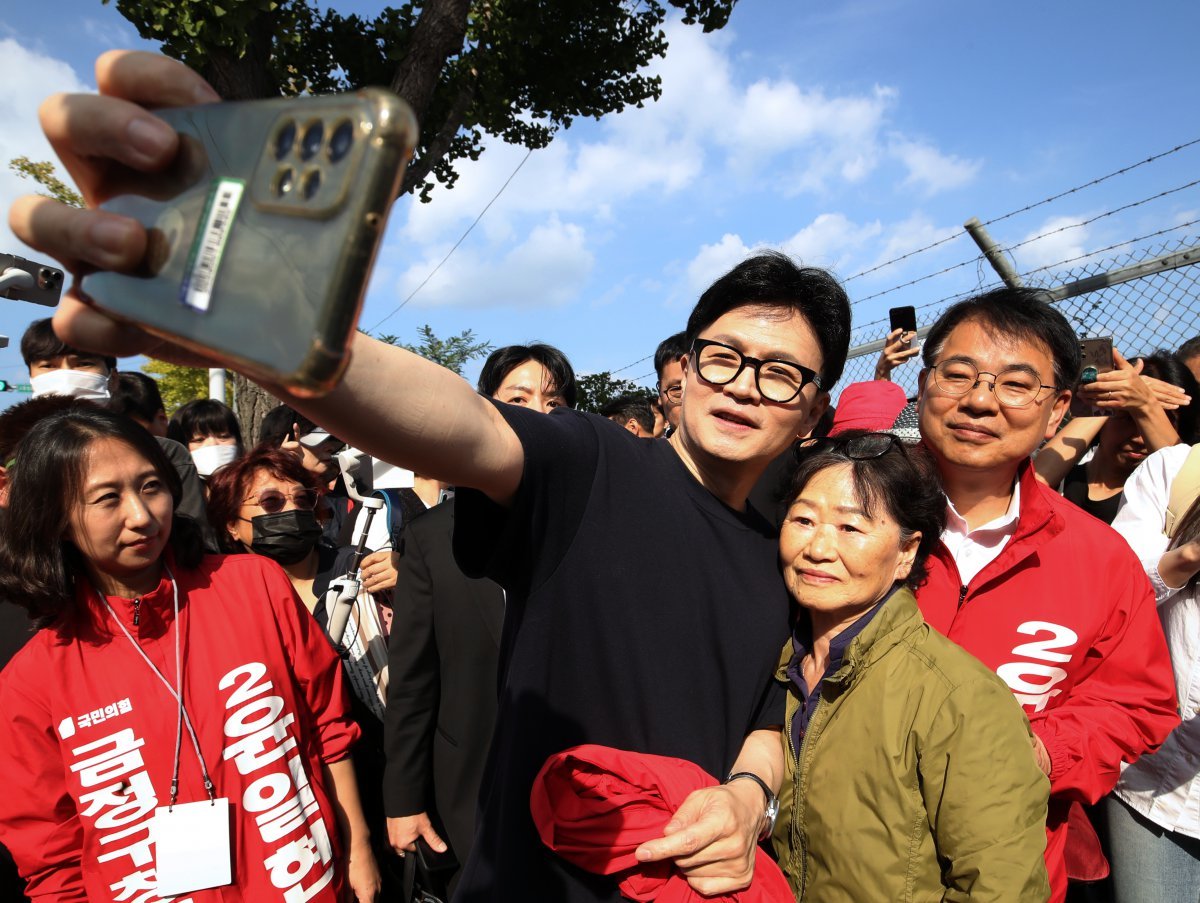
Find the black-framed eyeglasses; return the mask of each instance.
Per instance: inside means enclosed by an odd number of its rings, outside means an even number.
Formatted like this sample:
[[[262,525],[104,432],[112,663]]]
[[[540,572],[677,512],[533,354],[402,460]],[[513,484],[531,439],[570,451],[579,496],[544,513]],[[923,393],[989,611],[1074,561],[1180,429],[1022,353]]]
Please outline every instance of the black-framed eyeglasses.
[[[287,507],[289,500],[298,510],[311,510],[315,509],[319,496],[318,492],[308,489],[299,489],[288,494],[272,489],[268,489],[261,492],[258,496],[245,499],[243,503],[249,503],[258,505],[268,514],[276,514],[281,512]]]
[[[822,388],[821,377],[815,371],[794,362],[770,359],[764,360],[745,355],[737,349],[722,343],[710,340],[695,339],[690,353],[694,356],[698,375],[707,382],[718,386],[732,383],[748,365],[754,370],[757,389],[764,398],[777,403],[786,403],[796,398],[805,386],[811,383]]]
[[[894,447],[898,447],[903,454],[907,454],[903,440],[893,434],[881,432],[870,432],[847,437],[829,436],[804,439],[795,444],[794,448],[796,456],[802,456],[808,453],[827,450],[835,450],[852,460],[868,460],[880,457],[886,454]]]
[[[664,389],[660,383],[656,383],[655,388],[657,393],[664,396],[673,403],[678,404],[682,398],[682,385],[676,384],[669,386]]]
[[[1044,390],[1059,391],[1057,386],[1041,384],[1037,374],[1025,368],[1012,368],[1004,370],[997,374],[979,370],[972,363],[962,360],[949,360],[938,364],[932,368],[933,378],[938,388],[943,394],[951,396],[962,396],[972,391],[982,382],[987,384],[1000,405],[1011,408],[1022,408],[1039,401]],[[980,379],[985,376],[992,379]]]

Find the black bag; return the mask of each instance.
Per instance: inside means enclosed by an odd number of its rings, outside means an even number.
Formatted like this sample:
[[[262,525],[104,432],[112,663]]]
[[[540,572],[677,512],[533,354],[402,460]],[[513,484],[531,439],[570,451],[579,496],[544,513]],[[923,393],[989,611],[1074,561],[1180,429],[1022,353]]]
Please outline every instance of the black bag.
[[[447,886],[459,865],[451,850],[439,854],[432,850],[423,838],[417,838],[415,853],[407,853],[404,858],[403,899],[409,903],[448,903],[449,897]]]

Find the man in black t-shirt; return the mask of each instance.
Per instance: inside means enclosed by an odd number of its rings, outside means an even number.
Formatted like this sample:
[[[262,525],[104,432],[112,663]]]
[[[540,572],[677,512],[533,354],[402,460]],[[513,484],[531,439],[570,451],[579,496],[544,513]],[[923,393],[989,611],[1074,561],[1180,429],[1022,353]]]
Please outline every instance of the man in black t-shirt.
[[[344,381],[324,399],[287,399],[329,431],[378,457],[474,490],[461,493],[456,529],[462,538],[481,538],[487,545],[465,564],[494,576],[508,591],[498,723],[482,794],[479,834],[455,897],[461,901],[617,901],[616,881],[570,867],[540,846],[529,812],[530,779],[547,754],[582,741],[691,759],[720,779],[732,771],[754,775],[693,793],[658,837],[636,851],[640,861],[671,861],[698,892],[709,895],[739,889],[750,882],[756,840],[767,824],[763,789],[776,788],[781,778],[781,700],[772,694],[771,667],[787,632],[787,600],[777,570],[774,532],[745,506],[747,495],[767,464],[817,420],[845,363],[851,314],[845,293],[825,271],[798,268],[783,255],[761,254],[742,263],[704,293],[688,321],[679,427],[668,442],[634,438],[609,421],[565,410],[542,416],[478,397],[460,377],[416,355],[358,333]],[[17,216],[21,238],[36,248],[75,263],[136,268],[146,235],[136,222],[91,209],[54,208],[53,215],[33,217]],[[73,97],[71,121],[55,124],[75,152],[73,173],[93,198],[114,194],[112,159],[136,159],[89,123],[153,118],[118,96]],[[195,356],[120,324],[69,292],[56,312],[55,329],[74,344],[195,361]],[[137,100],[167,104],[205,89],[196,74],[158,58],[132,55],[111,62],[128,77],[109,80],[118,95],[127,84],[154,85]],[[135,157],[149,167],[166,167],[177,146],[168,141],[159,152]],[[96,217],[121,221],[105,232],[118,249],[92,243]],[[666,548],[652,544],[668,525],[676,533]]]

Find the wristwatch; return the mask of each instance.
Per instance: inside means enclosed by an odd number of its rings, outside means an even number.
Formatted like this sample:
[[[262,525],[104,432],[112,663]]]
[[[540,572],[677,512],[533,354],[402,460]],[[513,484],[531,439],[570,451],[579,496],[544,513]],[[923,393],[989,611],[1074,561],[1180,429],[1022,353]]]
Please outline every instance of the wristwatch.
[[[762,790],[766,798],[766,806],[765,815],[766,823],[758,838],[760,842],[769,837],[773,831],[780,809],[780,803],[778,798],[771,790],[762,778],[751,772],[737,772],[729,774],[723,783],[728,784],[738,779],[748,779],[754,781]]]

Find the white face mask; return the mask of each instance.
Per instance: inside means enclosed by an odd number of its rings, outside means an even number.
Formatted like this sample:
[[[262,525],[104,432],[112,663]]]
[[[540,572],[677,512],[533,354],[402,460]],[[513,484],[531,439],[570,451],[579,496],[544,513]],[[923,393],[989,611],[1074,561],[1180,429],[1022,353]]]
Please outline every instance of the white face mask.
[[[66,369],[57,369],[31,377],[30,382],[33,398],[49,395],[61,395],[101,402],[106,402],[110,400],[109,383],[109,376],[89,372]]]
[[[191,455],[200,476],[207,478],[219,468],[236,460],[238,450],[236,445],[209,445],[200,447],[192,451]]]

